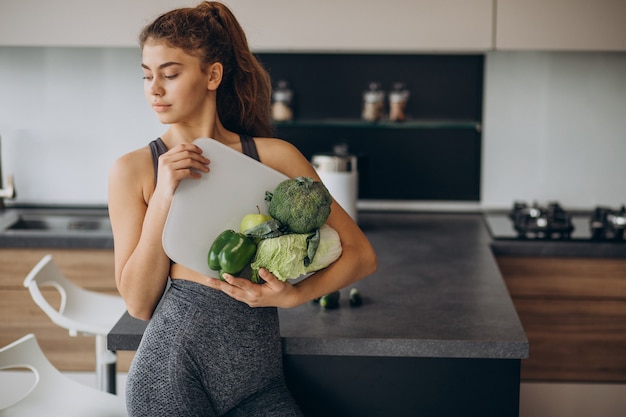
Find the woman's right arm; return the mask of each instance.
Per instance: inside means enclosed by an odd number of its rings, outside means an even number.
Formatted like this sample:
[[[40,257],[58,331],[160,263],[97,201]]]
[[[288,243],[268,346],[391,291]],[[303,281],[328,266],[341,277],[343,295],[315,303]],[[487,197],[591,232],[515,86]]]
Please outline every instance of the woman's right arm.
[[[174,192],[180,181],[186,178],[200,178],[197,170],[206,172],[208,160],[202,157],[200,148],[190,144],[177,146],[161,156],[159,160],[159,180],[153,190],[153,170],[151,160],[146,149],[136,151],[119,158],[111,168],[109,178],[109,213],[113,230],[115,259],[115,277],[118,290],[125,301],[129,314],[134,317],[144,320],[149,320],[165,289],[170,268],[170,261],[162,246],[162,233]]]

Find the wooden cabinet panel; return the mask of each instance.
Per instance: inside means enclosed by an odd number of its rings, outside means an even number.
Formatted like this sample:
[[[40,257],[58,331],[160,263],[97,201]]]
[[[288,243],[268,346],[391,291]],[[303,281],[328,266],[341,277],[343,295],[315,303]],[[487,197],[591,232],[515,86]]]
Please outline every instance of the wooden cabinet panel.
[[[522,361],[521,377],[525,380],[592,381],[605,382],[626,382],[626,301],[601,300],[533,299],[514,299],[514,303],[524,327],[530,343],[530,357]]]
[[[28,290],[23,285],[23,281],[30,270],[47,254],[52,254],[57,265],[66,276],[80,286],[96,291],[113,294],[117,294],[114,278],[113,250],[58,250],[36,249],[1,249],[0,254],[0,316],[0,346],[4,346],[29,333],[35,334],[42,349],[51,362],[61,371],[95,371],[95,342],[93,337],[80,335],[72,338],[67,331],[54,324],[33,301]],[[118,352],[118,370],[123,372],[127,371],[135,352]],[[53,303],[61,299],[55,289],[44,289],[44,296]]]
[[[529,341],[530,354],[528,359],[522,361],[521,376],[523,380],[607,382],[626,382],[626,259],[586,259],[552,258],[498,257],[498,263]]]
[[[72,250],[58,249],[54,250],[46,249],[1,249],[0,254],[0,288],[9,287],[23,287],[23,281],[32,268],[47,254],[52,254],[56,264],[66,277],[82,287],[97,291],[112,292],[117,293],[114,278],[114,258],[113,251],[109,249],[84,249]]]
[[[626,259],[614,259],[588,258],[584,259],[574,258],[548,258],[500,257],[498,261],[500,269],[506,280],[507,285],[512,296],[517,297],[529,297],[533,296],[545,298],[556,297],[556,298],[571,297],[588,299],[593,298],[616,298],[626,299]]]

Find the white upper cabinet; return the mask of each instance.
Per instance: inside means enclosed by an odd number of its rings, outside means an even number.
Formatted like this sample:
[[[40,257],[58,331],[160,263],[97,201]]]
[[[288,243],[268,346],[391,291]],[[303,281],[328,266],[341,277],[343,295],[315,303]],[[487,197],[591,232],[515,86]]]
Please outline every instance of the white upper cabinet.
[[[257,51],[364,51],[384,52],[455,51],[485,51],[492,48],[493,0],[388,0],[383,2],[374,0],[325,0],[309,1],[287,0],[225,0],[244,28],[253,49]],[[137,36],[141,27],[163,12],[175,7],[196,5],[199,1],[176,0],[0,0],[0,46],[87,46],[96,47],[137,46]]]
[[[496,11],[495,48],[502,50],[553,50],[602,51],[626,51],[626,0],[496,0]]]
[[[493,0],[324,0],[310,1],[276,0],[257,1],[247,0],[229,0],[230,5],[246,30],[252,47],[259,50],[330,51],[392,51],[405,52],[434,50],[441,51],[484,51],[492,48]]]
[[[366,52],[476,52],[494,50],[533,50],[626,51],[626,0],[315,0],[225,0],[243,26],[253,49],[260,52],[283,51],[322,52],[343,51]],[[137,36],[142,27],[161,13],[176,7],[196,5],[200,0],[0,0],[0,46],[50,46],[137,47]]]
[[[195,4],[195,1],[171,0],[0,0],[0,45],[11,46],[82,46],[99,47],[138,46],[137,37],[142,27],[162,12],[178,6]]]

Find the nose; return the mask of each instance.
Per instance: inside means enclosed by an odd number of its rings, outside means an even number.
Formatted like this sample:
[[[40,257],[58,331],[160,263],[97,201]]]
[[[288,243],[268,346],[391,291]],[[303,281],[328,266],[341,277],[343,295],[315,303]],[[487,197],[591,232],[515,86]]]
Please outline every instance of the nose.
[[[158,81],[156,77],[152,80],[152,81],[149,87],[149,91],[151,95],[156,96],[162,96],[164,91],[161,85]]]

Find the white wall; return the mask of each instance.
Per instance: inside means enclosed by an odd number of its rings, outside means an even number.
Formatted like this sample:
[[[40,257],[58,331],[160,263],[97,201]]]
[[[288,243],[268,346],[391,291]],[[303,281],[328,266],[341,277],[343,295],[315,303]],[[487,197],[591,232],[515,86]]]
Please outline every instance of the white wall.
[[[146,144],[164,130],[144,100],[139,48],[21,48],[0,47],[0,134],[2,138],[2,162],[4,174],[14,173],[19,202],[26,203],[79,204],[106,204],[106,193],[108,169],[117,156]]]
[[[568,53],[490,52],[486,57],[482,205],[509,207],[515,199],[546,201],[557,200],[570,207],[590,207],[600,204],[614,206],[626,203],[626,53]],[[81,204],[106,204],[107,169],[118,155],[147,144],[164,130],[143,98],[139,50],[135,48],[66,48],[0,47],[0,127],[3,173],[15,173],[19,203]]]
[[[495,52],[487,54],[485,83],[482,188],[482,204],[509,206],[514,199],[543,202],[557,200],[567,207],[590,207],[601,204],[616,206],[626,203],[626,53],[566,53]]]

